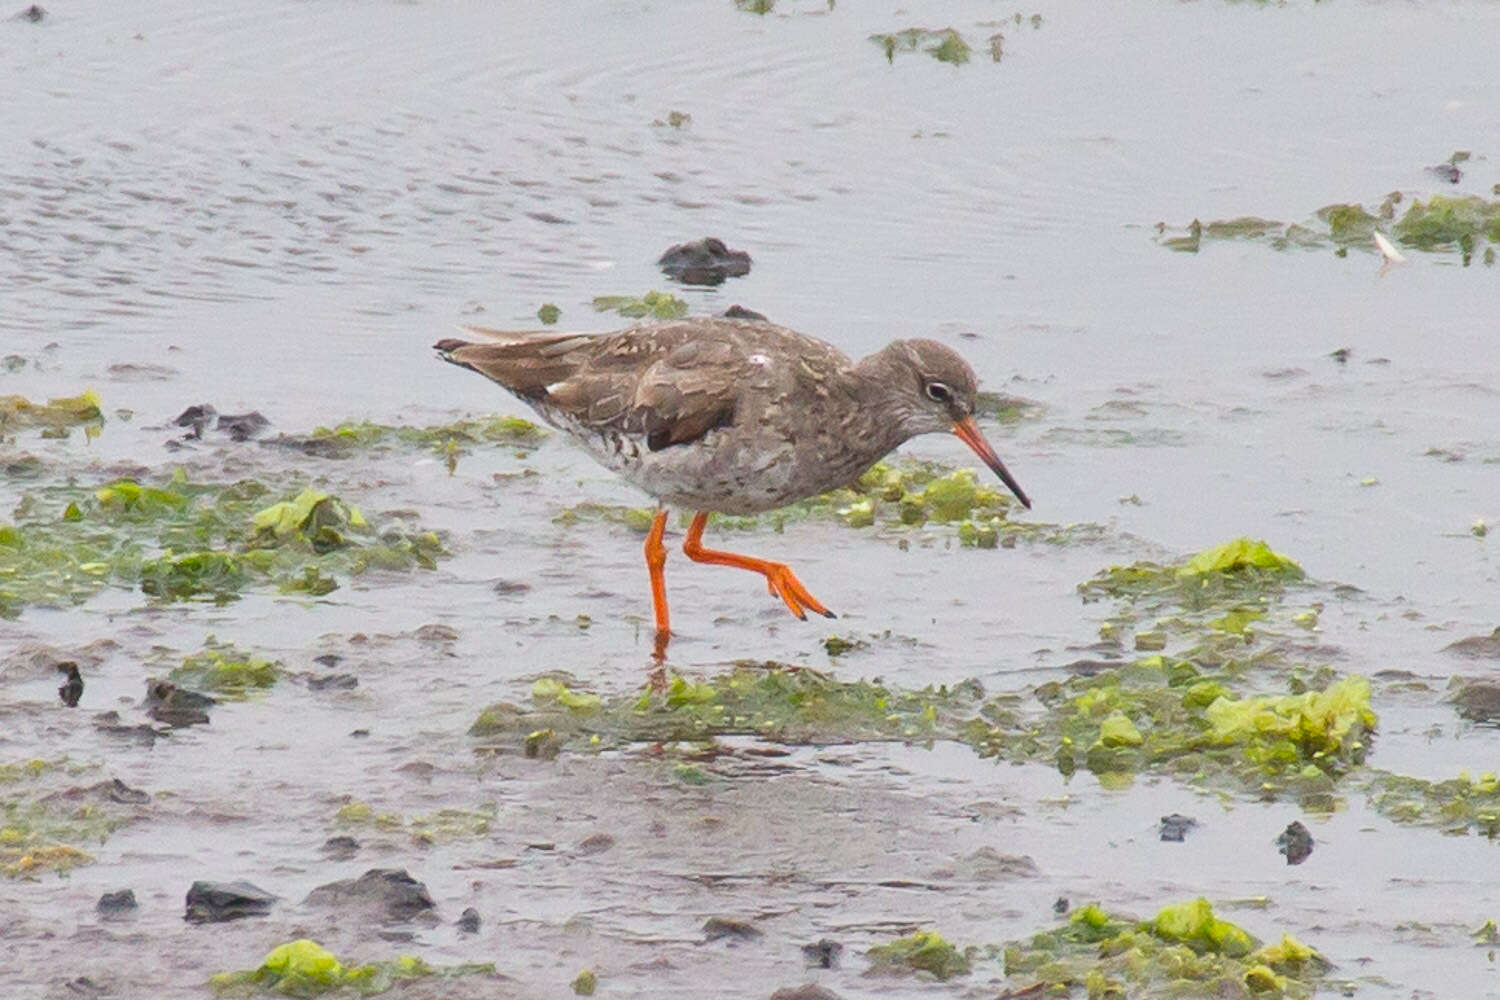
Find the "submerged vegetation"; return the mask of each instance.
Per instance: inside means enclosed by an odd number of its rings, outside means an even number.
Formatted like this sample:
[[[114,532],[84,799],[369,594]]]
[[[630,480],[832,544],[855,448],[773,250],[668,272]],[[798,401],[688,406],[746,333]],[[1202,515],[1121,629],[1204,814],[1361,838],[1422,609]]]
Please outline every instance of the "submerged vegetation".
[[[358,965],[346,965],[316,942],[309,939],[299,939],[278,946],[268,953],[260,966],[254,969],[219,973],[210,978],[209,984],[219,995],[239,997],[268,993],[297,997],[314,997],[336,991],[368,996],[383,993],[402,983],[422,979],[495,974],[494,963],[474,963],[438,968],[413,955],[401,955],[394,959]]]
[[[613,312],[628,318],[650,318],[664,320],[678,319],[688,314],[689,304],[671,293],[652,290],[639,297],[620,295],[595,297],[591,303],[597,312]]]
[[[103,843],[114,830],[137,819],[151,796],[116,780],[102,780],[84,786],[73,783],[87,775],[99,776],[97,767],[58,760],[31,759],[0,765],[0,875],[11,878],[33,879],[92,863],[94,859],[84,847]]]
[[[25,606],[63,606],[80,603],[108,586],[138,587],[144,594],[161,601],[186,600],[231,601],[249,586],[268,582],[284,591],[321,596],[339,587],[338,576],[355,576],[370,570],[432,569],[445,551],[439,536],[394,522],[381,528],[370,523],[356,507],[311,487],[279,501],[272,487],[252,479],[233,483],[193,483],[180,470],[158,486],[121,478],[94,489],[72,486],[44,488],[24,495],[12,514],[12,523],[0,523],[0,617],[16,617]]]
[[[1139,995],[1230,996],[1261,995],[1301,998],[1310,996],[1332,966],[1319,953],[1287,934],[1275,945],[1259,946],[1253,937],[1239,926],[1216,916],[1207,900],[1202,899],[1165,906],[1153,919],[1142,920],[1109,912],[1094,903],[1074,911],[1065,924],[1004,947],[1003,957],[1007,976],[1029,984],[1041,984],[1049,995],[1069,995],[1080,986],[1089,997],[1116,998]]]
[[[26,429],[41,428],[42,437],[65,437],[71,427],[82,426],[90,436],[97,434],[104,422],[100,397],[91,389],[78,396],[49,399],[46,403],[37,403],[18,395],[0,395],[0,439]]]
[[[1204,223],[1196,219],[1181,231],[1173,232],[1164,224],[1157,224],[1158,243],[1171,250],[1197,253],[1205,240],[1263,240],[1276,249],[1336,247],[1343,254],[1350,247],[1378,252],[1373,236],[1384,232],[1404,247],[1425,252],[1458,252],[1465,267],[1478,252],[1484,265],[1493,265],[1500,240],[1500,199],[1491,200],[1477,195],[1433,195],[1424,200],[1414,198],[1403,211],[1407,196],[1394,191],[1372,210],[1355,203],[1335,203],[1317,210],[1314,221],[1287,223],[1250,216]]]
[[[319,427],[309,434],[297,436],[284,435],[266,443],[294,449],[319,457],[339,459],[400,448],[426,450],[452,460],[479,445],[501,445],[527,449],[536,447],[548,435],[544,429],[525,419],[512,416],[484,416],[460,420],[449,424],[420,427],[397,426],[367,422],[342,423],[331,427]]]

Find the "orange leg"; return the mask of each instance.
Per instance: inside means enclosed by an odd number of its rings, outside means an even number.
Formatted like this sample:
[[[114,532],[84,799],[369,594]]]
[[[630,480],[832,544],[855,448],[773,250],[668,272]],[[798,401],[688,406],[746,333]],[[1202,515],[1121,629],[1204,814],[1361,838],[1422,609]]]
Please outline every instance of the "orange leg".
[[[707,520],[707,512],[698,512],[692,521],[683,544],[683,551],[692,561],[735,567],[760,573],[766,578],[769,591],[781,599],[796,617],[805,620],[807,609],[831,619],[836,616],[811,595],[786,564],[769,561],[743,555],[704,548],[700,542]]]
[[[664,573],[667,552],[663,544],[663,539],[668,513],[663,507],[656,514],[644,544],[644,553],[650,579],[656,626],[655,649],[655,658],[659,660],[664,654],[667,641],[670,636],[669,616]]]

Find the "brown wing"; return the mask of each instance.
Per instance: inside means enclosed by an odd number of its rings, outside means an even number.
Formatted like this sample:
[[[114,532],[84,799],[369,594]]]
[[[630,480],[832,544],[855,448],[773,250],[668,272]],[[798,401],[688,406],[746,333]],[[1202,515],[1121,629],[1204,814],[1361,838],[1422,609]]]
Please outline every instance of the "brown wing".
[[[643,435],[651,451],[699,439],[713,429],[731,425],[748,361],[745,346],[730,327],[699,321],[638,327],[605,335],[565,333],[518,334],[475,329],[488,340],[482,343],[448,339],[434,345],[444,359],[484,375],[531,403],[544,415],[557,414],[589,427]]]

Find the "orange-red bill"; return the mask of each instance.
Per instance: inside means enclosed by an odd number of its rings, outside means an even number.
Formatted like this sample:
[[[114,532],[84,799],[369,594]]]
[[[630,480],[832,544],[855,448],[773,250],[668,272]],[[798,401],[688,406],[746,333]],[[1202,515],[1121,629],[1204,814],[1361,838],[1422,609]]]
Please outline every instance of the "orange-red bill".
[[[1029,509],[1032,502],[1006,468],[980,430],[972,417],[965,417],[955,422],[953,432],[979,456],[997,475],[1023,505]]]

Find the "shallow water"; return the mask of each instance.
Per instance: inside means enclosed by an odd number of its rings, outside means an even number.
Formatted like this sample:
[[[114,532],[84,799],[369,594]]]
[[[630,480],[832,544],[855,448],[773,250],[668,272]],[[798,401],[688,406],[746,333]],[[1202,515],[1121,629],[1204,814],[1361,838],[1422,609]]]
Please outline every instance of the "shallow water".
[[[1264,938],[1289,930],[1328,954],[1361,996],[1500,995],[1495,967],[1468,934],[1500,909],[1492,843],[1393,824],[1360,804],[1309,822],[1320,846],[1305,866],[1288,870],[1272,843],[1296,807],[1208,798],[1164,779],[1117,792],[1035,767],[996,766],[960,746],[811,748],[690,788],[648,751],[536,761],[475,756],[465,730],[482,704],[523,699],[537,673],[562,668],[600,692],[640,686],[651,646],[638,536],[617,525],[553,523],[564,505],[645,501],[554,435],[532,454],[478,450],[449,476],[440,457],[410,453],[325,463],[247,444],[165,451],[166,422],[191,403],[265,412],[279,432],[354,419],[429,424],[520,405],[431,358],[427,345],[462,322],[524,326],[550,301],[580,330],[620,325],[588,307],[594,296],[666,287],[652,262],[668,244],[712,233],[753,254],[754,271],[717,289],[675,289],[701,312],[740,303],[862,355],[901,335],[937,336],[961,348],[990,387],[1042,402],[1042,418],[988,430],[1045,521],[1105,525],[1101,542],[975,552],[935,534],[910,548],[814,521],[745,537],[745,549],[795,561],[799,575],[871,647],[837,660],[838,676],[1021,688],[1084,654],[1110,608],[1080,602],[1074,587],[1106,564],[1185,554],[1240,534],[1266,538],[1325,583],[1319,640],[1339,671],[1410,670],[1430,692],[1383,699],[1375,766],[1435,778],[1493,767],[1500,741],[1437,700],[1449,674],[1489,672],[1440,649],[1498,625],[1493,541],[1470,534],[1474,519],[1500,520],[1500,342],[1493,335],[1494,269],[1422,252],[1387,270],[1373,252],[1289,251],[1232,241],[1177,255],[1155,244],[1155,225],[1250,215],[1303,223],[1327,203],[1452,192],[1424,168],[1472,149],[1458,192],[1486,194],[1499,179],[1500,79],[1492,72],[1500,9],[1492,4],[1067,3],[1041,8],[1042,27],[1005,25],[1005,58],[952,68],[917,52],[888,63],[866,36],[913,23],[893,8],[785,2],[761,17],[717,4],[69,4],[40,24],[0,20],[0,61],[11,95],[0,112],[0,350],[28,363],[0,376],[0,395],[61,396],[97,388],[110,419],[99,439],[0,441],[0,455],[43,455],[51,477],[98,483],[117,462],[219,477],[286,474],[323,482],[371,510],[416,509],[456,553],[433,574],[367,578],[316,602],[257,594],[225,607],[144,605],[142,595],[110,590],[75,610],[32,610],[0,627],[0,661],[31,644],[120,643],[87,677],[84,709],[134,717],[151,646],[194,651],[209,632],[311,671],[313,655],[339,652],[360,688],[319,694],[289,682],[151,748],[120,745],[57,705],[55,675],[7,669],[0,762],[64,756],[154,794],[149,819],[116,833],[66,879],[0,883],[0,993],[53,996],[82,974],[122,995],[199,996],[210,972],[253,966],[272,945],[305,932],[342,955],[417,951],[433,962],[495,960],[517,995],[557,995],[584,965],[610,990],[677,997],[816,979],[846,995],[990,995],[995,966],[947,984],[863,978],[863,948],[918,925],[965,943],[999,943],[1050,925],[1057,896],[1148,913],[1177,899],[1270,897],[1267,908],[1227,913]],[[747,579],[672,557],[675,669],[709,673],[740,657],[827,666],[824,623],[796,623]],[[401,946],[298,905],[312,886],[375,866],[406,867],[431,887],[442,922]],[[403,834],[359,831],[361,855],[337,864],[318,855],[344,795],[405,815],[494,804],[490,833],[422,847]],[[182,923],[181,898],[192,879],[245,877],[286,898],[271,918],[210,929]],[[1035,860],[1037,876],[994,882],[932,877],[984,846]],[[1012,10],[966,1],[923,6],[920,21],[983,38]],[[740,946],[699,943],[704,918],[754,917],[766,937]],[[842,969],[805,973],[797,946],[828,935],[846,945]],[[132,922],[100,925],[92,901],[128,884],[142,901]],[[1154,819],[1177,809],[1205,824],[1183,844],[1159,844]],[[931,438],[908,452],[963,463],[959,442]],[[571,848],[604,830],[617,846],[586,858]],[[472,938],[450,926],[466,905],[486,918]],[[429,622],[457,630],[450,643],[414,637]],[[527,581],[525,593],[496,596],[496,579]],[[31,484],[2,483],[5,511]]]

